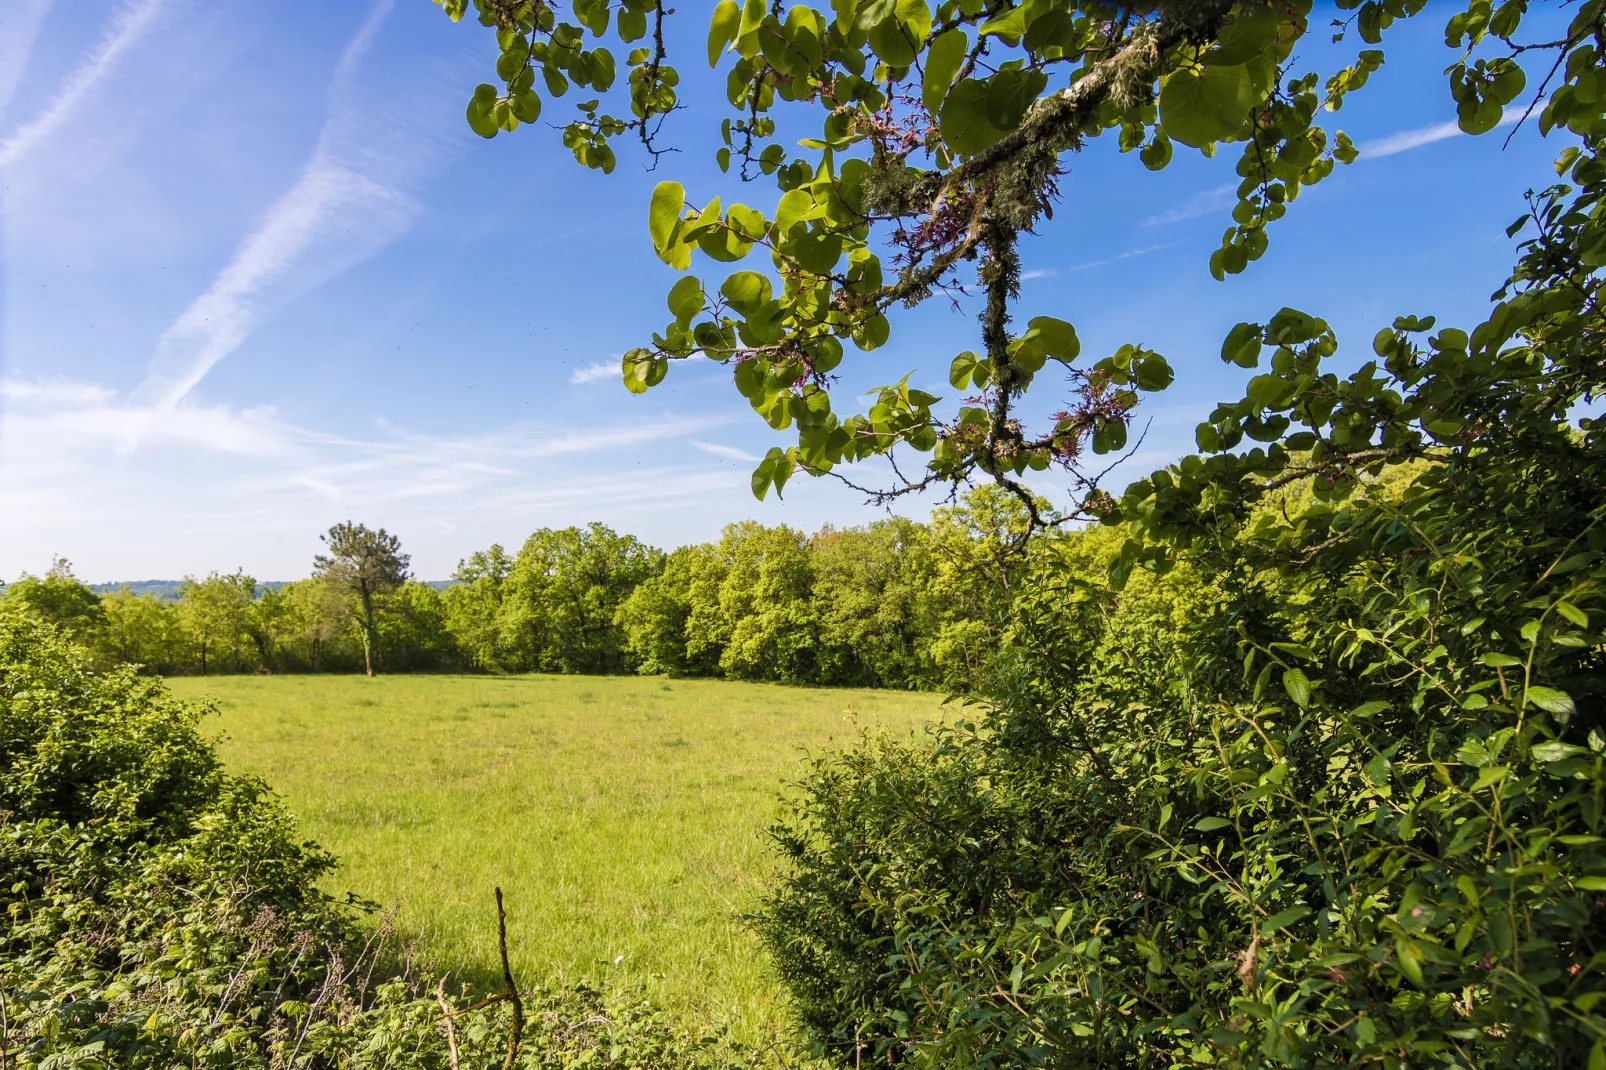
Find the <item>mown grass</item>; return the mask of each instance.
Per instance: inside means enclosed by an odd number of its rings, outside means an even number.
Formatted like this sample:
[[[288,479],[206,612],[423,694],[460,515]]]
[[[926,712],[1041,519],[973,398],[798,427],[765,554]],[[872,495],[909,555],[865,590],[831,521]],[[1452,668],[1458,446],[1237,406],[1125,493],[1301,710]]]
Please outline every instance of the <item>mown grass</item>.
[[[643,983],[669,1007],[727,1025],[744,1041],[770,1036],[784,1021],[778,988],[741,916],[753,906],[772,859],[764,832],[777,813],[777,797],[807,750],[848,744],[865,728],[907,735],[941,714],[937,696],[630,677],[180,677],[169,682],[180,697],[215,699],[223,755],[233,770],[260,775],[287,799],[307,834],[335,853],[344,865],[326,884],[332,892],[350,890],[396,909],[398,925],[440,964],[486,978],[496,960],[493,886],[507,895],[512,964],[523,976],[603,977]]]

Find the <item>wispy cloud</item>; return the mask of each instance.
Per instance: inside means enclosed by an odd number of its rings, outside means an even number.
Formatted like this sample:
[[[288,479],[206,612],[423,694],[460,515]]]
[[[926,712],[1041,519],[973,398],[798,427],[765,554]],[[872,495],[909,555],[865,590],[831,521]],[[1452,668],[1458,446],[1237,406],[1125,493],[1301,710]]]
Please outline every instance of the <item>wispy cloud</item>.
[[[1131,259],[1176,246],[1179,242],[1153,244],[1128,250],[1107,258],[1081,263],[1067,267],[1067,271],[1082,271],[1096,268]]]
[[[570,384],[582,385],[618,375],[620,367],[618,362],[598,361],[575,369],[570,376]]]
[[[160,12],[164,0],[136,0],[124,6],[112,20],[106,32],[92,51],[65,81],[62,90],[40,114],[17,129],[15,133],[0,144],[0,169],[14,165],[33,148],[55,131],[100,84],[121,58],[142,36]],[[26,6],[19,22],[19,29],[26,31],[29,49],[46,5],[33,4],[38,10],[30,31]],[[11,77],[11,85],[0,84],[0,104],[4,103],[14,89],[17,72],[0,76]]]
[[[1221,209],[1232,203],[1236,197],[1237,183],[1228,183],[1193,194],[1164,212],[1144,219],[1141,225],[1147,227],[1165,225],[1199,217]]]
[[[406,231],[422,207],[406,188],[435,154],[425,138],[419,137],[409,103],[398,99],[404,88],[372,73],[363,64],[395,1],[379,0],[341,55],[330,84],[326,119],[315,148],[295,183],[274,203],[210,286],[162,334],[136,397],[157,412],[175,407],[215,365],[239,347],[272,311],[377,254]]]
[[[41,567],[32,557],[81,548],[89,531],[120,530],[113,552],[140,556],[142,572],[171,559],[170,571],[233,566],[207,556],[219,552],[280,558],[287,533],[311,534],[346,515],[443,532],[467,526],[477,533],[441,543],[444,565],[462,555],[467,537],[507,538],[506,517],[537,517],[540,524],[561,524],[662,510],[686,510],[700,518],[706,495],[729,493],[734,504],[745,503],[745,475],[714,463],[641,462],[648,445],[677,442],[710,426],[710,418],[661,413],[626,423],[578,426],[524,423],[461,435],[423,434],[382,421],[368,434],[332,434],[287,420],[271,406],[240,409],[183,400],[162,411],[97,384],[59,380],[0,380],[0,501],[0,572]],[[714,456],[746,458],[741,452],[714,445]],[[195,560],[177,560],[181,544]]]
[[[1456,121],[1451,121],[1399,132],[1377,139],[1356,145],[1359,159],[1377,159],[1397,154],[1440,141],[1463,135]],[[1528,104],[1507,106],[1497,126],[1504,127],[1517,122],[1528,112]]]
[[[1024,281],[1048,277],[1057,273],[1051,269],[1034,269],[1020,273],[1020,279]]]
[[[755,462],[761,459],[759,456],[735,447],[698,440],[689,440],[689,444],[695,448],[710,455],[728,460],[744,462]]]
[[[1433,125],[1403,131],[1358,144],[1356,148],[1359,159],[1377,159],[1398,154],[1463,134],[1455,120]],[[1200,217],[1226,208],[1236,200],[1237,183],[1228,183],[1191,195],[1165,211],[1144,219],[1141,224],[1146,227],[1166,225]],[[1504,110],[1498,128],[1517,123],[1527,112],[1528,105],[1511,105]]]
[[[44,18],[52,4],[52,0],[12,0],[0,13],[0,120],[4,118],[32,51]]]

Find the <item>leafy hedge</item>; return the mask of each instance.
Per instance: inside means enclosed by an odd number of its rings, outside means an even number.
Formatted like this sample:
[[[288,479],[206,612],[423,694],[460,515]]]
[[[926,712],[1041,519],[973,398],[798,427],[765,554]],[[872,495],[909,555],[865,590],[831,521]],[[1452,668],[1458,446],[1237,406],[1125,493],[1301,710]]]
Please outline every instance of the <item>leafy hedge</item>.
[[[0,609],[0,917],[0,1066],[22,1070],[115,1067],[553,1067],[642,1068],[730,1065],[743,1061],[717,1037],[685,1032],[632,992],[588,987],[527,987],[519,994],[524,1023],[516,1058],[508,1058],[514,1003],[499,993],[484,1000],[444,977],[420,972],[383,923],[363,925],[364,903],[334,901],[314,884],[335,865],[331,855],[299,838],[292,818],[261,781],[227,774],[196,725],[203,709],[174,700],[158,681],[90,670],[86,654],[52,627],[12,607]]]

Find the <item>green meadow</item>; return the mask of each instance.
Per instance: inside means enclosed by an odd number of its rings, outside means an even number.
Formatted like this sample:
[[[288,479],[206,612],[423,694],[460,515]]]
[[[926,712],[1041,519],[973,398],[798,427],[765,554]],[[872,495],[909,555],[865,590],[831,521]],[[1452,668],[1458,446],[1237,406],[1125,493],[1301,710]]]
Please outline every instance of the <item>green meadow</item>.
[[[512,964],[522,977],[603,978],[642,983],[669,1007],[728,1023],[738,1037],[757,1038],[783,1018],[778,987],[741,916],[754,905],[773,860],[765,832],[778,810],[777,799],[809,751],[846,745],[867,730],[909,735],[945,713],[936,695],[636,677],[519,676],[244,676],[170,679],[169,685],[181,698],[213,700],[218,716],[208,719],[231,769],[261,776],[286,798],[305,833],[339,856],[342,866],[324,885],[332,892],[353,891],[393,910],[397,925],[438,965],[485,979],[496,963],[494,886],[505,890]]]

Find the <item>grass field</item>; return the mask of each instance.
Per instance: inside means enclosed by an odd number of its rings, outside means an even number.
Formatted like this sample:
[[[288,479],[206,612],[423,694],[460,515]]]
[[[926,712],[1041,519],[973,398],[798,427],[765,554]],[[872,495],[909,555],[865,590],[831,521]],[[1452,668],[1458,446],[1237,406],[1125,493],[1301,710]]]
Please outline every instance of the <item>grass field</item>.
[[[505,889],[514,967],[525,976],[616,977],[644,983],[668,1006],[729,1024],[738,1037],[754,1041],[782,1020],[777,989],[740,915],[752,906],[771,860],[764,831],[777,812],[776,798],[806,750],[849,744],[866,727],[907,735],[940,714],[936,696],[630,677],[306,677],[180,677],[169,682],[180,697],[214,699],[220,715],[206,726],[223,734],[222,752],[233,770],[261,775],[287,799],[306,833],[337,854],[344,865],[326,884],[332,892],[350,890],[397,909],[399,925],[443,965],[484,976],[496,962],[493,886]]]

